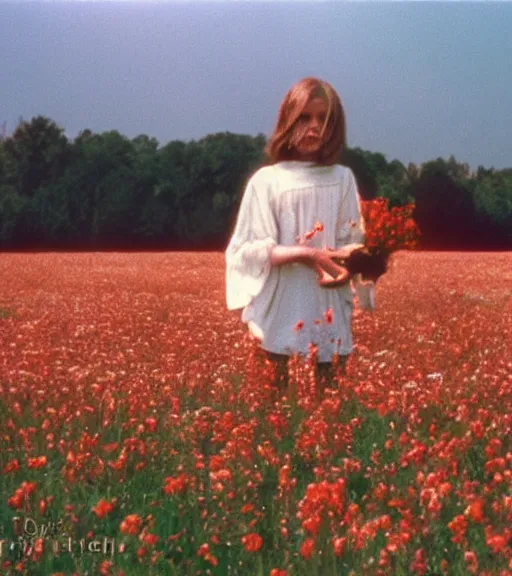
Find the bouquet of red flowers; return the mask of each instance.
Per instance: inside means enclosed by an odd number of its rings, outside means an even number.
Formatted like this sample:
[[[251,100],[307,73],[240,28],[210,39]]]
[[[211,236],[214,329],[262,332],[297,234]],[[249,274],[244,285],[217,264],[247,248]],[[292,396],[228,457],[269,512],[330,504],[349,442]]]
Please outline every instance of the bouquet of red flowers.
[[[420,232],[412,216],[414,205],[408,205],[389,209],[387,198],[378,198],[370,201],[361,201],[361,210],[365,225],[365,243],[349,245],[337,250],[330,249],[333,253],[333,260],[347,272],[334,279],[326,274],[320,279],[320,284],[326,287],[339,285],[347,281],[350,275],[361,273],[363,280],[370,280],[375,281],[386,272],[391,254],[396,251],[406,249],[413,249],[417,244]],[[317,221],[313,230],[305,234],[303,242],[311,238],[318,232],[323,231],[323,225]],[[358,226],[353,221],[352,226]],[[335,253],[341,254],[338,258]]]
[[[361,273],[364,279],[371,279],[375,281],[386,272],[390,256],[395,251],[415,248],[419,239],[420,233],[412,215],[415,206],[411,204],[401,207],[394,207],[389,210],[387,198],[378,198],[370,201],[361,201],[361,209],[366,228],[364,248],[353,251],[343,264],[351,274]]]
[[[412,249],[416,247],[420,234],[419,230],[412,216],[415,205],[411,204],[401,207],[394,207],[389,211],[387,198],[379,198],[370,201],[361,201],[361,209],[366,228],[365,246],[371,254],[381,253],[389,255],[395,251],[405,249]]]

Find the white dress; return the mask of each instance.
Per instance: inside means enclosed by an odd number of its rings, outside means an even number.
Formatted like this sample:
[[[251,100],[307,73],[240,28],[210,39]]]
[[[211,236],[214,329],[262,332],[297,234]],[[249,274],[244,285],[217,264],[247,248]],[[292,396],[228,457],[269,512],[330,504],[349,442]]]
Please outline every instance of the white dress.
[[[250,178],[243,196],[234,232],[226,251],[226,296],[228,310],[243,308],[242,319],[261,342],[261,348],[271,352],[289,355],[297,352],[307,356],[310,342],[318,346],[318,362],[330,362],[334,353],[350,354],[353,348],[351,326],[354,292],[358,295],[359,302],[367,309],[374,310],[374,283],[362,283],[360,276],[356,275],[352,282],[335,289],[322,288],[318,285],[316,272],[306,265],[297,263],[274,266],[270,263],[271,250],[277,245],[292,246],[297,244],[297,238],[312,230],[317,222],[323,223],[323,229],[306,243],[319,248],[326,246],[339,248],[345,245],[364,240],[364,222],[361,217],[360,201],[354,176],[350,169],[341,165],[319,166],[311,162],[285,161],[261,168]],[[332,309],[332,320],[325,316]]]

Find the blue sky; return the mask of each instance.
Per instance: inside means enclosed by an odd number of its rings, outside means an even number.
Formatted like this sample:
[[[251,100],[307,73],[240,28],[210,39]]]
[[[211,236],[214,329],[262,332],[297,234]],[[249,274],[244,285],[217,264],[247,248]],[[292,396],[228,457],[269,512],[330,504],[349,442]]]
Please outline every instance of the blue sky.
[[[211,1],[93,2],[70,0],[63,2],[9,1],[0,2],[0,123],[7,122],[8,131],[13,129],[20,116],[26,119],[38,114],[47,115],[63,127],[71,138],[87,127],[95,132],[116,129],[130,138],[142,133],[155,137],[163,144],[174,139],[197,139],[220,130],[248,134],[271,134],[281,99],[293,83],[310,74],[326,79],[338,90],[346,109],[349,145],[384,153],[388,159],[419,163],[452,154],[473,166],[512,167],[512,71],[509,60],[512,53],[512,3],[416,2],[253,2],[246,0]]]

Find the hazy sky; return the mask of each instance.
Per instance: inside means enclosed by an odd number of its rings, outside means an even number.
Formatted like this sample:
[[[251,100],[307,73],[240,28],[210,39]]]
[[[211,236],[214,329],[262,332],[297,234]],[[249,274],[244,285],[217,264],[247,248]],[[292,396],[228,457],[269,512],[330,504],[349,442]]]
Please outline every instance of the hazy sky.
[[[173,139],[188,140],[223,131],[255,135],[272,133],[281,99],[294,82],[306,76],[318,76],[330,82],[340,94],[346,109],[349,146],[381,152],[389,159],[418,163],[452,154],[472,166],[512,167],[512,3],[416,2],[253,2],[249,1],[153,2],[33,2],[12,0],[0,3],[0,124],[6,121],[10,133],[21,115],[25,120],[39,114],[48,116],[62,126],[71,138],[87,127],[95,132],[116,129],[130,138],[142,133],[156,137],[162,145]]]

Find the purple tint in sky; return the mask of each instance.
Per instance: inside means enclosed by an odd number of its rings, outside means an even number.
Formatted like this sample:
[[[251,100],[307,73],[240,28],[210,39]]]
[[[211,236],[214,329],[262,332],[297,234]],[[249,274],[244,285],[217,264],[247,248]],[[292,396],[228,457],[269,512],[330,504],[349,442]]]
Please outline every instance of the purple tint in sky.
[[[96,133],[114,128],[130,138],[142,133],[156,137],[162,145],[173,139],[188,140],[223,131],[255,135],[272,133],[280,100],[293,83],[310,74],[326,79],[339,91],[346,109],[349,146],[385,153],[387,159],[418,163],[454,154],[458,161],[498,168],[512,167],[512,3],[491,3],[263,2],[155,3],[133,2],[12,2],[0,2],[0,126],[5,120],[9,133],[21,117],[28,119],[39,114],[48,116],[64,128],[71,138],[87,127]]]

